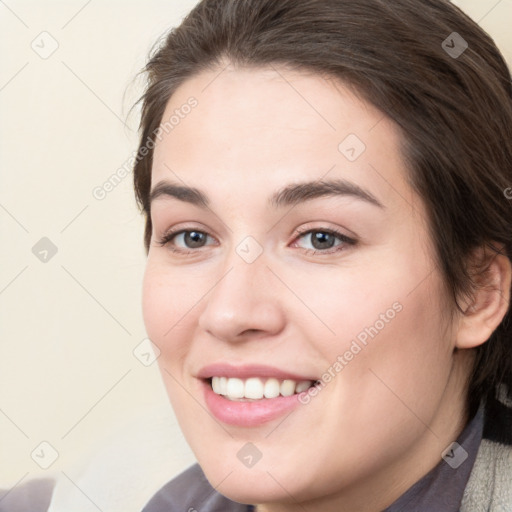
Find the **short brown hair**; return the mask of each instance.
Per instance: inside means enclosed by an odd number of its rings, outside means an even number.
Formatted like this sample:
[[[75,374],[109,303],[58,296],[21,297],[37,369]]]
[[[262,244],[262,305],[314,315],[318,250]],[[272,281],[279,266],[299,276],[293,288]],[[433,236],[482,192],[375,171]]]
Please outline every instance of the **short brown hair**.
[[[137,202],[146,219],[144,242],[148,252],[152,233],[149,203],[153,151],[144,148],[161,123],[165,108],[174,91],[187,79],[207,69],[217,69],[226,60],[238,67],[281,65],[335,78],[352,87],[367,101],[379,109],[398,125],[403,135],[403,155],[408,163],[410,184],[425,202],[439,267],[455,304],[460,294],[470,293],[476,287],[468,261],[473,249],[484,246],[503,251],[512,260],[512,202],[504,192],[512,187],[512,96],[511,75],[502,56],[490,37],[457,7],[444,0],[202,0],[175,29],[154,49],[145,70],[148,81],[142,100],[141,137],[134,173],[134,183]],[[488,416],[495,413],[495,392],[500,387],[512,400],[512,330],[510,307],[506,317],[487,342],[475,349],[476,359],[468,390],[468,411],[473,415],[482,399],[486,400]],[[450,50],[456,41],[462,51],[459,55]],[[492,434],[498,439],[506,434]]]

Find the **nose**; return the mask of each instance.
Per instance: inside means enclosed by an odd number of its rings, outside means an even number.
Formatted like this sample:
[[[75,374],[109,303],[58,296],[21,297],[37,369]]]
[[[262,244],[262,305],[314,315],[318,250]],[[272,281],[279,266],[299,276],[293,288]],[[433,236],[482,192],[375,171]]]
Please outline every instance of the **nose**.
[[[279,288],[279,283],[267,265],[263,254],[255,261],[249,264],[243,260],[235,253],[216,280],[212,290],[205,296],[206,304],[200,315],[199,322],[200,328],[216,338],[228,342],[237,342],[249,338],[266,337],[277,334],[284,328],[285,322],[284,311],[277,292]]]

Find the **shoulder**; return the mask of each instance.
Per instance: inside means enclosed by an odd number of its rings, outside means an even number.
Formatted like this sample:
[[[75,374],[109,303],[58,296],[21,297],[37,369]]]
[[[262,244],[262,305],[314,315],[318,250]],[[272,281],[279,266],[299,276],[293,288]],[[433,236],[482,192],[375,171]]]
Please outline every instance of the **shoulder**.
[[[502,385],[497,387],[495,396],[490,396],[485,403],[485,421],[483,434],[483,438],[502,444],[508,445],[512,445],[512,393],[506,390],[505,386]]]
[[[512,446],[492,441],[484,438],[480,445],[471,475],[465,490],[462,502],[461,512],[508,512],[512,510]]]
[[[485,409],[485,421],[482,438],[470,477],[465,490],[460,511],[465,512],[511,512],[512,506],[512,404],[503,393],[487,401]]]
[[[196,512],[199,510],[202,512],[246,512],[247,506],[232,501],[217,492],[209,483],[199,465],[195,464],[180,474],[160,489],[144,508],[142,512]]]

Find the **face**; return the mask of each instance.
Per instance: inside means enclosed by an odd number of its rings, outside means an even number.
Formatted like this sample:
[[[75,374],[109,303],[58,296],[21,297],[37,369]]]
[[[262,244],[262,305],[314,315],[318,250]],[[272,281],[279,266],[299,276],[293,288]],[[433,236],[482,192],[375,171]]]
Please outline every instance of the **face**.
[[[158,360],[165,385],[182,430],[210,482],[231,499],[245,503],[330,502],[341,496],[356,502],[371,487],[385,500],[402,485],[411,484],[435,464],[455,433],[461,410],[460,380],[453,368],[454,331],[445,314],[443,283],[436,266],[422,202],[407,183],[407,171],[400,152],[400,134],[392,122],[342,84],[309,74],[272,69],[229,69],[203,73],[185,82],[170,99],[162,124],[176,112],[188,112],[156,143],[152,173],[152,238],[143,285],[143,313],[148,335],[161,352]],[[192,96],[198,101],[194,109],[183,109]]]

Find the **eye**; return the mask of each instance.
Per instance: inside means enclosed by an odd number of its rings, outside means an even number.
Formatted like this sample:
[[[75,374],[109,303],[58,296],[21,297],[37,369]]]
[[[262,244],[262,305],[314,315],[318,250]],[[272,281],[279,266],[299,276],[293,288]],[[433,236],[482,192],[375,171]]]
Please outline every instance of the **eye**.
[[[161,246],[168,246],[173,252],[186,253],[190,253],[197,249],[204,247],[208,238],[212,238],[205,232],[197,230],[181,230],[177,231],[169,230],[156,243]]]
[[[348,245],[355,245],[357,241],[334,229],[316,228],[318,229],[306,229],[298,230],[295,240],[303,239],[309,242],[310,247],[302,247],[306,253],[321,253],[328,254],[341,251]],[[203,231],[192,229],[188,229],[175,230],[171,229],[164,234],[156,243],[161,247],[167,246],[172,252],[183,254],[191,254],[203,248],[208,246],[207,241],[214,238]],[[296,240],[293,245],[297,245]]]
[[[311,252],[316,253],[320,252],[328,254],[333,252],[337,252],[344,249],[346,245],[355,245],[357,241],[334,229],[327,229],[319,228],[317,229],[312,229],[299,231],[297,239],[303,239],[309,242],[310,247],[302,247],[309,253]]]

